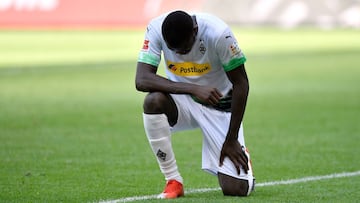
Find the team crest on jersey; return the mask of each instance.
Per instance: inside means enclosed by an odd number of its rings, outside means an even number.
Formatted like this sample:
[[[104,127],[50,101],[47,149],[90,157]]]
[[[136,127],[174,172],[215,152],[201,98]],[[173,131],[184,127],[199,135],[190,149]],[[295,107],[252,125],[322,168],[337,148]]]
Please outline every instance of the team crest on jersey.
[[[167,66],[169,71],[170,71],[174,74],[180,76],[200,76],[209,73],[211,69],[211,67],[209,63],[199,64],[191,62],[185,62],[177,63],[169,61],[167,61]]]
[[[236,41],[235,41],[230,45],[229,50],[230,48],[230,52],[232,55],[233,56],[240,54],[241,51]]]
[[[200,44],[199,51],[203,54],[205,54],[206,50],[206,46],[205,48],[204,43],[202,39],[200,40]]]

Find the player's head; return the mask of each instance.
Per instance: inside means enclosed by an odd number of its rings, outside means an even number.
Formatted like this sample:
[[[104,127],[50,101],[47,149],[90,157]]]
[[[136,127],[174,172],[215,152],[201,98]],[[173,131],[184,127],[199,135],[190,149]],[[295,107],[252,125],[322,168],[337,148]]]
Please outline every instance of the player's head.
[[[185,12],[181,11],[175,11],[167,15],[162,25],[162,34],[165,41],[169,49],[170,49],[180,54],[186,54],[191,51],[191,49],[195,41],[196,36],[197,32],[197,24],[194,18]]]

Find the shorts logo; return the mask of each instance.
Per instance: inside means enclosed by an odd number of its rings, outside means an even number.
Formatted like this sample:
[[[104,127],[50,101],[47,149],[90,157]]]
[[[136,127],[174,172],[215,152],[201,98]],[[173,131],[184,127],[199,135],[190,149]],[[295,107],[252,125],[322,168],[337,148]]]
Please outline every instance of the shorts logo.
[[[149,49],[149,45],[150,41],[148,40],[144,40],[144,44],[143,45],[142,50],[147,51]]]
[[[200,76],[208,73],[211,71],[211,67],[209,63],[199,64],[191,62],[173,63],[175,62],[167,61],[167,66],[169,71],[170,71],[174,74],[180,76]]]

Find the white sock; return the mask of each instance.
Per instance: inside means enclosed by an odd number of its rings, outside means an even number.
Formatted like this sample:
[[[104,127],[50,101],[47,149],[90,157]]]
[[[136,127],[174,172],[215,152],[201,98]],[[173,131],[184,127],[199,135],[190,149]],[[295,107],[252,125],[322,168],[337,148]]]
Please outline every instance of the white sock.
[[[174,153],[173,152],[171,141],[171,137],[170,126],[168,122],[166,114],[147,114],[143,113],[144,128],[148,139],[152,149],[156,157],[161,171],[164,175],[167,182],[168,180],[174,179],[183,184],[183,180],[178,170]]]

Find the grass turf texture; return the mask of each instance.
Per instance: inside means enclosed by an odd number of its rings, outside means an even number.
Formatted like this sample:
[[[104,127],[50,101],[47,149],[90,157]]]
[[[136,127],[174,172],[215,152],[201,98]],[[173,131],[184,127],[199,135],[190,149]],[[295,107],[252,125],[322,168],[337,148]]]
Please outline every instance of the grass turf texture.
[[[0,31],[0,202],[94,202],[134,196],[152,195],[161,192],[164,186],[164,181],[144,134],[142,123],[142,101],[144,94],[137,92],[134,87],[134,78],[137,54],[142,45],[143,31]],[[251,87],[245,119],[245,139],[251,151],[256,178],[259,183],[278,180],[356,171],[360,170],[359,125],[360,101],[359,66],[360,40],[358,31],[348,30],[325,31],[306,29],[287,31],[268,29],[234,29],[240,44],[248,59],[246,65]],[[257,202],[356,202],[360,197],[360,176],[280,186],[259,187],[250,197],[243,199],[224,197],[220,191],[192,194],[170,202],[232,202],[236,201]],[[173,144],[180,170],[185,180],[185,189],[208,188],[218,188],[217,179],[201,170],[201,135],[199,130],[176,133],[173,137]],[[160,200],[145,200],[150,203]]]

